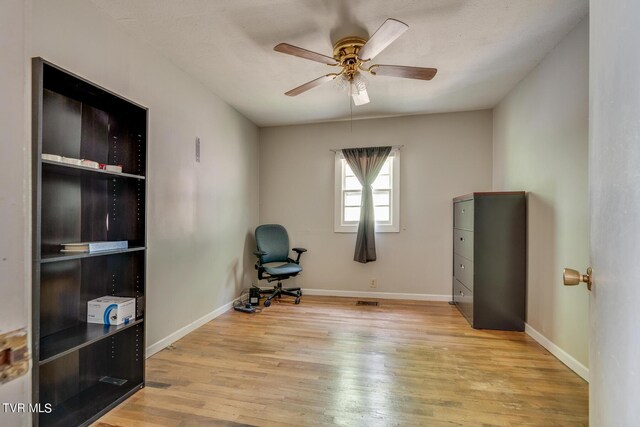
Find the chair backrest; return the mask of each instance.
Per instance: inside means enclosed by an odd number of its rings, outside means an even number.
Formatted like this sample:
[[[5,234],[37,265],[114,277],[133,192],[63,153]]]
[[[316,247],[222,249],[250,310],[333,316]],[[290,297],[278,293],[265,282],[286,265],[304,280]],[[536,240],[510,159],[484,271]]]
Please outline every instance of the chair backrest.
[[[265,224],[257,227],[255,231],[255,237],[258,250],[268,253],[260,258],[262,263],[277,262],[285,262],[288,260],[289,250],[289,240],[287,231],[283,226],[276,224]]]

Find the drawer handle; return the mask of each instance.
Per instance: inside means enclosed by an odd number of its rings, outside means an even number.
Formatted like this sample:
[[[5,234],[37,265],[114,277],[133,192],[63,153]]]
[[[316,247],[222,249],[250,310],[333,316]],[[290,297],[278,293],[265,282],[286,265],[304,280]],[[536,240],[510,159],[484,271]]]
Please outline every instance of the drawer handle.
[[[465,213],[465,209],[463,208],[461,211],[462,215],[463,214]]]
[[[460,295],[464,297],[464,295],[463,291],[459,291]]]
[[[460,268],[465,269],[465,266],[462,264],[460,264]]]
[[[463,237],[462,237],[460,237],[460,241],[462,241],[463,243],[464,239]]]

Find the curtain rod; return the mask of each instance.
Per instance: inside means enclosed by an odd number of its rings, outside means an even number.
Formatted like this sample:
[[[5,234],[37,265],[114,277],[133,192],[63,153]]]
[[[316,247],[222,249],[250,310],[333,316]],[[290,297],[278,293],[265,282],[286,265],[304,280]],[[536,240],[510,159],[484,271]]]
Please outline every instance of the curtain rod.
[[[404,147],[404,144],[400,145],[396,145],[390,147],[393,149],[399,150]],[[338,153],[337,152],[342,150],[342,148],[338,149],[339,148],[333,148],[328,150],[334,153]],[[346,147],[349,148],[367,148],[365,147]]]

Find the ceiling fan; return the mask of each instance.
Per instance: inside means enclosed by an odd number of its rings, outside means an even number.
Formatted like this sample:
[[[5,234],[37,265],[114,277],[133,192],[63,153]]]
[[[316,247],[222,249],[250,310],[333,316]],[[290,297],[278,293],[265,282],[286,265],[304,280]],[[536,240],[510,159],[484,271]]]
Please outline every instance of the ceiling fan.
[[[275,51],[342,68],[338,73],[330,73],[308,82],[285,93],[288,96],[296,96],[329,81],[340,78],[348,89],[355,105],[362,105],[369,102],[366,85],[360,74],[366,72],[375,75],[416,79],[423,80],[431,80],[438,71],[434,68],[428,68],[407,66],[374,64],[367,67],[365,64],[370,61],[400,36],[408,29],[408,25],[395,19],[388,18],[378,29],[369,40],[353,36],[342,38],[334,44],[333,57],[328,56],[282,42],[274,47]]]

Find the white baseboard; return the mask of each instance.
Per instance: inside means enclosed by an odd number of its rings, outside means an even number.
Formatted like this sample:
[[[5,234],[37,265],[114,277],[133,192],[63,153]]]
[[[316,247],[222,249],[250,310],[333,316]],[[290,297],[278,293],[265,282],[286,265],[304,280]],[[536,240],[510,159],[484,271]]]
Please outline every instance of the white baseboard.
[[[196,329],[212,320],[230,310],[237,299],[225,304],[217,309],[196,320],[190,324],[178,330],[155,343],[150,345],[146,349],[146,358],[150,357],[177,341]]]
[[[328,296],[344,297],[367,298],[392,299],[407,300],[434,301],[443,301],[447,302],[451,300],[451,295],[422,294],[402,293],[379,292],[359,291],[328,290],[322,289],[302,289],[303,295]]]
[[[525,322],[525,332],[553,355],[587,382],[589,382],[589,369],[543,335]]]

